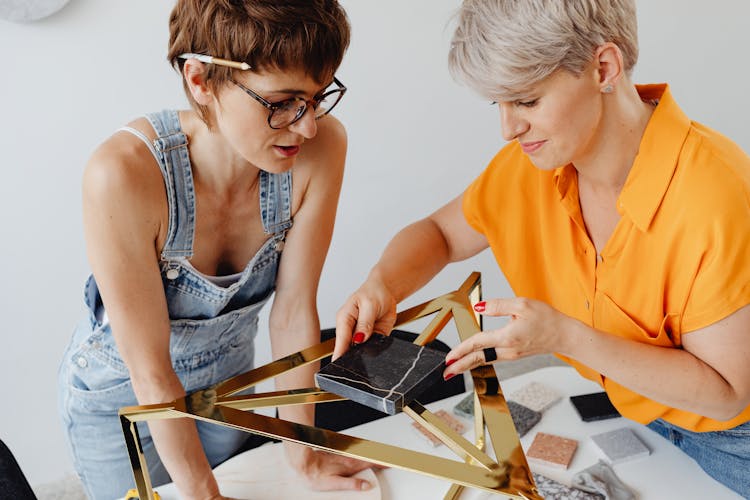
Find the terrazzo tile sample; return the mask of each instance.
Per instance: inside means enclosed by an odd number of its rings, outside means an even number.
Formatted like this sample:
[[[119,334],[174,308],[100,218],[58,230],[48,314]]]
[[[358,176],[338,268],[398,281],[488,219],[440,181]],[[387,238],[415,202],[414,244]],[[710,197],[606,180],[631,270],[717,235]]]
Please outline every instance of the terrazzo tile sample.
[[[614,465],[650,455],[650,451],[645,445],[630,428],[624,427],[618,429],[594,435],[590,437],[594,443],[599,449],[607,460]]]
[[[539,382],[531,382],[510,394],[507,399],[523,405],[535,411],[542,412],[561,399],[562,395],[557,390]]]
[[[401,411],[403,407],[431,386],[443,380],[442,373],[445,367],[445,353],[390,336],[374,334],[364,343],[355,345],[341,357],[328,364],[314,376],[318,387],[372,408],[392,415]]]
[[[560,469],[567,469],[574,456],[578,443],[576,440],[566,438],[548,433],[538,432],[526,453],[528,460],[537,464]]]
[[[519,437],[523,437],[533,426],[541,420],[542,413],[531,409],[521,404],[514,401],[506,401],[512,419]],[[453,412],[460,417],[471,419],[474,414],[474,396],[472,392],[470,394],[457,403],[453,408]]]
[[[597,493],[594,493],[571,487],[540,474],[532,473],[536,485],[539,493],[545,500],[605,500],[604,496]]]
[[[474,414],[474,394],[472,390],[468,395],[459,401],[453,408],[453,413],[461,417],[469,419],[473,418]]]
[[[435,416],[436,416],[445,422],[448,426],[450,428],[459,434],[463,434],[467,427],[457,419],[442,409],[435,412]],[[418,431],[420,435],[427,439],[432,445],[436,447],[444,443],[423,426],[416,422],[412,422],[412,426]]]
[[[521,404],[514,401],[506,401],[519,438],[527,434],[529,430],[541,420],[542,413],[531,409]]]

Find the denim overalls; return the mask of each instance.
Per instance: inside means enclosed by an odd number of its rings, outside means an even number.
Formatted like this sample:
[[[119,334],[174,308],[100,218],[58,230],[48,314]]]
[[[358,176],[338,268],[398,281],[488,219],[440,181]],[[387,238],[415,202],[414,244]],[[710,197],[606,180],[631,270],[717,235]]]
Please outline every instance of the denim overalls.
[[[126,128],[146,142],[159,163],[165,181],[169,210],[168,236],[161,254],[160,267],[171,324],[170,351],[173,367],[187,393],[202,389],[252,368],[259,312],[274,290],[278,264],[286,233],[291,226],[291,173],[273,174],[260,171],[260,208],[264,231],[271,236],[233,282],[224,287],[193,269],[188,260],[192,257],[195,220],[195,197],[186,136],[181,131],[177,112],[168,110],[146,116],[159,136],[152,144],[141,132]],[[129,373],[116,348],[108,321],[101,321],[105,315],[95,279],[90,275],[85,287],[86,316],[77,327],[66,351],[59,372],[59,408],[72,450],[75,466],[89,496],[98,500],[122,497],[134,483],[117,411],[122,407],[138,404],[132,389]],[[232,456],[249,435],[243,432],[198,421],[197,427],[210,464],[214,466]],[[140,425],[139,430],[153,485],[169,482],[169,477],[157,455],[147,425]]]

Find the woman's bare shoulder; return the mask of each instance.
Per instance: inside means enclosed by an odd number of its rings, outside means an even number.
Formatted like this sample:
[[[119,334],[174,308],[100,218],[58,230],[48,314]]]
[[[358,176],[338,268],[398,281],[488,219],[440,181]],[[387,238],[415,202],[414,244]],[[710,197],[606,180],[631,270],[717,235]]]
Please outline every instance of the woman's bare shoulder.
[[[164,181],[157,161],[146,144],[138,136],[126,131],[118,130],[99,145],[93,152],[86,165],[83,176],[83,195],[95,204],[114,202],[129,202],[146,209],[155,208],[165,201]],[[140,131],[150,140],[154,139],[155,133],[145,118],[140,118],[129,123],[128,126]],[[139,208],[132,205],[133,210]]]

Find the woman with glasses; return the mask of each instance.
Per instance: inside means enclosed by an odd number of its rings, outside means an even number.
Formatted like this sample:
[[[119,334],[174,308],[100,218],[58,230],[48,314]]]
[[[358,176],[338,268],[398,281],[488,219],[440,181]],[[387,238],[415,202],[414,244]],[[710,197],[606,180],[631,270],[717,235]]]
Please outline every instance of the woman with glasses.
[[[343,126],[329,114],[347,90],[334,75],[349,43],[349,21],[336,0],[278,1],[178,0],[171,14],[168,59],[179,73],[192,110],[166,110],[137,119],[116,132],[96,150],[86,168],[83,181],[83,205],[86,246],[93,273],[85,287],[87,314],[75,330],[60,369],[60,409],[78,472],[91,499],[121,498],[134,482],[118,416],[120,407],[169,402],[252,369],[259,310],[271,299],[269,324],[273,358],[278,358],[319,342],[320,332],[316,306],[318,280],[331,237],[345,161],[346,137]],[[245,446],[247,433],[189,419],[152,422],[139,430],[153,485],[174,481],[184,499],[222,499],[211,469]],[[368,489],[368,482],[351,476],[369,464],[288,444],[287,458],[314,489]],[[296,369],[276,381],[278,390],[313,386],[313,366]],[[312,425],[311,404],[279,409],[281,418]]]
[[[458,345],[446,357],[445,379],[480,365],[542,353],[556,353],[588,378],[600,384],[623,416],[646,425],[674,442],[698,462],[707,473],[745,497],[750,497],[750,232],[750,158],[735,143],[707,127],[689,120],[677,105],[667,85],[634,85],[630,77],[638,55],[635,0],[465,0],[460,8],[449,56],[451,72],[498,106],[504,138],[509,142],[462,194],[426,218],[403,229],[392,240],[362,286],[344,304],[338,314],[336,357],[374,332],[389,333],[394,321],[396,304],[428,282],[448,263],[463,260],[489,247],[517,297],[486,300],[473,306],[481,314],[510,318],[504,327],[485,331]]]

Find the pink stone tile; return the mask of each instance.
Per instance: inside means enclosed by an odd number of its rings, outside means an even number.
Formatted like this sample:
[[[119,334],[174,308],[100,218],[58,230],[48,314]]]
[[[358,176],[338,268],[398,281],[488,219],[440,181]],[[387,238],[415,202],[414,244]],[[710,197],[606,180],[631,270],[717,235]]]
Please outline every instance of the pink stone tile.
[[[442,409],[435,412],[435,415],[445,422],[451,429],[460,434],[464,433],[466,429],[464,424]],[[441,440],[425,428],[416,422],[412,422],[412,426],[435,447],[443,444]]]
[[[538,464],[561,469],[567,469],[572,459],[577,448],[578,441],[551,434],[538,432],[526,453],[528,460]]]

